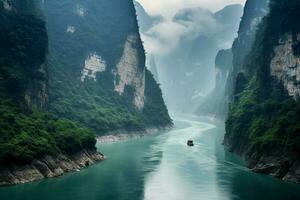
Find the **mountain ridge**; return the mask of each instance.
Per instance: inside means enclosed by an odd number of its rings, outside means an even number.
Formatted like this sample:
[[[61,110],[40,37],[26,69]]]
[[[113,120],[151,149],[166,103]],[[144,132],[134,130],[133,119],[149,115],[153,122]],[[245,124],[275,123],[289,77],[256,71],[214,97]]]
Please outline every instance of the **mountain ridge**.
[[[248,54],[241,61],[242,65],[234,65],[234,71],[238,72],[235,80],[233,102],[230,107],[228,118],[226,122],[226,131],[224,143],[232,151],[243,156],[252,170],[256,172],[268,174],[286,181],[300,183],[299,164],[299,118],[298,83],[298,63],[299,57],[298,50],[300,27],[295,21],[299,16],[297,11],[300,7],[300,2],[296,1],[287,2],[285,1],[271,0],[269,4],[270,8],[270,12],[262,19],[257,29],[255,38]],[[248,0],[249,5],[256,2]],[[256,1],[265,5],[266,2]],[[252,22],[249,18],[245,21]],[[263,10],[267,10],[264,6]]]
[[[145,67],[145,53],[140,39],[134,5],[131,0],[107,1],[99,2],[94,0],[82,1],[75,1],[9,0],[0,0],[1,38],[0,55],[0,160],[1,167],[0,184],[6,184],[20,183],[47,177],[43,170],[50,171],[43,167],[36,172],[36,164],[48,165],[49,170],[56,174],[56,168],[62,168],[62,173],[78,169],[78,162],[80,167],[85,167],[81,160],[87,160],[91,164],[104,159],[103,155],[96,151],[96,135],[103,135],[113,130],[139,131],[143,132],[148,127],[162,128],[172,126],[172,122],[162,96],[161,90],[151,74]],[[47,162],[41,161],[46,155],[58,160],[52,169]],[[83,153],[74,160],[69,159],[81,151],[93,152],[88,154]],[[68,164],[63,164],[57,158],[61,155],[65,156]],[[75,167],[67,168],[62,167],[77,162]],[[121,12],[110,12],[118,8]],[[31,172],[38,176],[31,177]]]

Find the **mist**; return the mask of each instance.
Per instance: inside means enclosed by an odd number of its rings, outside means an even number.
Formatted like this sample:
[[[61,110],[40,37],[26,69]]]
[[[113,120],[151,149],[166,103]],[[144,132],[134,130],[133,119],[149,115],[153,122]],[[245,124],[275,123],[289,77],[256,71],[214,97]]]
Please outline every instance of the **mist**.
[[[165,0],[161,1],[153,0],[137,0],[145,9],[149,15],[161,15],[165,17],[163,18],[167,18],[171,19],[179,10],[186,8],[199,7],[205,9],[212,10],[210,11],[214,12],[223,8],[227,5],[234,4],[239,4],[244,5],[246,0]]]
[[[141,29],[141,35],[147,55],[147,66],[153,72],[157,73],[158,81],[161,85],[164,97],[169,109],[184,112],[195,112],[209,94],[211,93],[215,86],[216,79],[215,58],[219,50],[226,49],[230,49],[235,38],[236,38],[241,16],[243,12],[244,0],[224,0],[218,1],[198,0],[190,0],[186,1],[178,0],[154,1],[144,0],[139,0],[136,3],[138,18]]]

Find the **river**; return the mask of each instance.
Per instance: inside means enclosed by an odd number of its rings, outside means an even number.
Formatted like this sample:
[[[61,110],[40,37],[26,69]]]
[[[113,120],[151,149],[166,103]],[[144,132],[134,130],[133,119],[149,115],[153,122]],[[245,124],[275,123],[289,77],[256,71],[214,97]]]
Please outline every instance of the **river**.
[[[300,186],[295,184],[287,183],[265,175],[252,173],[238,157],[226,151],[221,144],[224,132],[224,125],[220,123],[211,123],[193,116],[179,115],[175,117],[175,129],[164,133],[157,133],[141,138],[107,144],[98,144],[98,148],[109,158],[105,161],[78,172],[70,173],[58,178],[43,180],[21,185],[0,188],[0,200],[144,200],[216,200],[296,200],[300,199]],[[187,139],[194,139],[195,147],[187,147],[186,143]]]

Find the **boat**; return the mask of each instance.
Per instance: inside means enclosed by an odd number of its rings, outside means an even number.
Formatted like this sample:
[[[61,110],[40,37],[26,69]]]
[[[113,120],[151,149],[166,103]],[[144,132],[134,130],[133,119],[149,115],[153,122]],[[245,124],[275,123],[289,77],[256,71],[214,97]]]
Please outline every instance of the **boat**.
[[[188,140],[187,143],[188,146],[194,146],[193,140]]]

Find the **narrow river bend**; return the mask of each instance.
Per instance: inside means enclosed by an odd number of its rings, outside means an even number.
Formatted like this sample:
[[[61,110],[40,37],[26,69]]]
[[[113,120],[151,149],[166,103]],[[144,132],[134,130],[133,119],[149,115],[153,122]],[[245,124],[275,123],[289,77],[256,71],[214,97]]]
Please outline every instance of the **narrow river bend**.
[[[150,135],[143,138],[98,145],[99,149],[109,158],[105,161],[78,172],[71,173],[59,178],[44,180],[16,186],[0,188],[0,200],[144,200],[201,200],[269,200],[295,200],[300,199],[300,186],[294,184],[286,183],[268,176],[251,173],[237,157],[226,151],[221,144],[224,131],[224,125],[209,123],[192,116],[175,116],[175,127],[172,131]],[[186,143],[187,139],[194,139],[195,147],[187,147]]]

